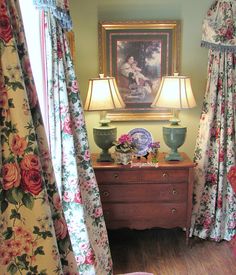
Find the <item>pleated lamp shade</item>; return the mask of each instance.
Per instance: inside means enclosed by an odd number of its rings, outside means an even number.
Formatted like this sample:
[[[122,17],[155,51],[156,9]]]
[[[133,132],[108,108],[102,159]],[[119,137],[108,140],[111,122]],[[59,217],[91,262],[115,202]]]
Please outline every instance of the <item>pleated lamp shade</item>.
[[[88,111],[102,111],[116,109],[125,107],[125,105],[119,93],[115,78],[113,77],[103,77],[103,75],[99,75],[101,76],[98,78],[89,79],[89,86],[87,95],[85,103],[84,109]]]
[[[154,107],[160,107],[176,109],[186,109],[191,108],[196,106],[196,103],[193,95],[190,78],[186,76],[179,76],[176,74],[173,76],[164,76],[161,81],[161,83],[156,96],[151,106]]]

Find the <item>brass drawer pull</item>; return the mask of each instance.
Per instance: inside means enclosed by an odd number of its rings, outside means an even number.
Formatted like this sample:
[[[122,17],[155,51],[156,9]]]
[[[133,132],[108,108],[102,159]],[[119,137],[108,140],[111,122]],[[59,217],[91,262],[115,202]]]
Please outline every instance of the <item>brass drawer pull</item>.
[[[174,214],[178,211],[174,208],[171,209],[172,214]]]
[[[109,197],[110,196],[110,192],[108,191],[103,191],[102,194],[104,197]]]
[[[174,188],[172,191],[173,196],[174,195],[178,194],[177,193],[177,192]]]
[[[163,178],[166,178],[168,175],[168,173],[164,172],[162,175]]]
[[[115,180],[116,179],[119,177],[117,173],[115,173],[114,176]]]

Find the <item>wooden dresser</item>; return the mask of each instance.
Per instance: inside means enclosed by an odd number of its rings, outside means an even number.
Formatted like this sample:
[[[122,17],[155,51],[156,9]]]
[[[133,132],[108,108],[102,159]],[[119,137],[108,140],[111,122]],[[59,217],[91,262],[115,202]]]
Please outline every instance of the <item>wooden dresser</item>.
[[[190,222],[191,218],[192,202],[193,174],[193,163],[186,154],[182,153],[183,161],[164,161],[164,153],[160,153],[159,162],[158,167],[122,165],[105,162],[96,162],[96,155],[92,156],[94,168],[99,188],[106,224],[108,229],[128,228],[135,229],[146,229],[156,227],[168,228],[179,227],[186,228],[186,240],[188,241]]]

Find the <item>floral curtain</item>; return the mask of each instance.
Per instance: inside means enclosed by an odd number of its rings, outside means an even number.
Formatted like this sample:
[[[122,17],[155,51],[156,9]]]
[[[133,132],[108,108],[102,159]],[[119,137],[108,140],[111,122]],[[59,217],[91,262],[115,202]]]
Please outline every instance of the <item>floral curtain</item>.
[[[48,95],[49,121],[49,130],[50,148],[58,186],[59,186],[64,211],[67,222],[73,250],[75,254],[78,267],[79,274],[112,274],[112,263],[106,229],[101,204],[99,192],[93,169],[91,165],[87,134],[86,130],[83,110],[79,93],[77,80],[75,74],[68,43],[63,26],[58,18],[54,16],[50,5],[45,10],[45,2],[42,7],[40,2],[35,1],[36,6],[44,10],[43,23],[43,28],[45,35],[46,63]]]
[[[236,141],[235,137],[236,115],[236,12],[236,0],[220,0],[214,2],[209,10],[203,23],[203,33],[202,46],[209,48],[208,61],[208,78],[205,96],[200,120],[200,124],[195,151],[194,160],[196,164],[195,172],[194,201],[192,220],[192,234],[201,238],[211,238],[217,241],[223,240],[231,240],[236,233],[236,196],[234,192],[227,176],[231,168],[236,165]]]
[[[0,0],[0,139],[1,148],[0,199],[0,274],[77,274],[77,268],[59,196],[48,150],[34,83],[30,66],[18,0]]]

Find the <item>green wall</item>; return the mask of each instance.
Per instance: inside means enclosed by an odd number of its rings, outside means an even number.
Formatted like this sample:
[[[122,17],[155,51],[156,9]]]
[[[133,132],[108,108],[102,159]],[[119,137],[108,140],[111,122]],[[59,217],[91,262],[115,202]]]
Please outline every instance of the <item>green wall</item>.
[[[88,86],[88,79],[98,76],[98,20],[122,21],[129,20],[181,20],[181,60],[180,64],[181,68],[180,74],[191,76],[193,90],[198,106],[190,110],[181,111],[179,116],[182,124],[187,126],[187,135],[185,143],[179,150],[184,151],[191,157],[193,156],[196,139],[199,123],[199,119],[205,90],[207,71],[207,49],[200,47],[202,22],[205,15],[213,0],[115,0],[70,0],[70,7],[73,24],[73,30],[75,34],[76,52],[76,56],[75,65],[80,87],[81,97],[84,103]],[[117,126],[119,135],[137,127],[144,127],[152,133],[154,140],[159,140],[161,143],[161,151],[165,151],[169,150],[165,145],[162,136],[162,126],[167,124],[167,121],[140,121],[138,122],[113,122],[112,124]],[[94,144],[92,130],[94,126],[98,126],[99,118],[99,112],[86,112],[85,115],[89,139],[90,148],[92,152],[98,152],[101,150]]]

